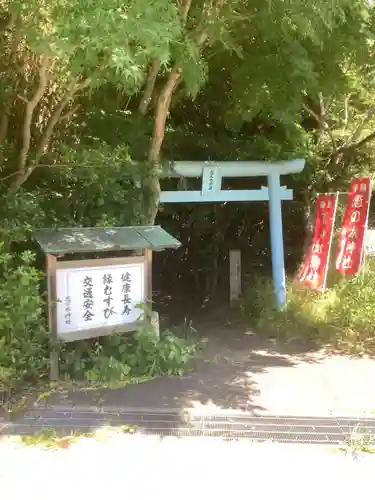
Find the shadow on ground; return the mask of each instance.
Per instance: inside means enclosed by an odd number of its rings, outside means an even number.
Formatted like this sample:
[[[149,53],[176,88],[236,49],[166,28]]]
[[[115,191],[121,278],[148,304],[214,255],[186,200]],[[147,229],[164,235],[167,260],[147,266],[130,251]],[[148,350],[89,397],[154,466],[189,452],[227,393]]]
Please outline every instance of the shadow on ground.
[[[30,434],[51,429],[59,435],[66,435],[75,432],[89,433],[107,426],[133,428],[143,433],[181,436],[202,435],[226,437],[245,437],[255,440],[273,440],[284,442],[342,443],[358,424],[357,418],[361,418],[361,426],[367,426],[371,435],[375,430],[374,419],[364,421],[358,409],[368,403],[368,396],[356,406],[352,404],[370,373],[366,368],[352,386],[349,385],[361,367],[349,365],[351,361],[343,359],[328,364],[324,353],[315,351],[308,346],[296,343],[280,344],[274,339],[255,334],[243,325],[227,318],[198,323],[198,329],[204,347],[202,359],[197,361],[194,371],[181,377],[165,377],[138,384],[115,389],[98,389],[56,392],[39,402],[4,428],[2,434]]]
[[[259,388],[253,379],[254,375],[275,367],[291,367],[300,360],[314,362],[307,350],[298,345],[278,346],[268,339],[254,334],[242,326],[206,324],[198,326],[204,348],[202,359],[197,361],[196,370],[181,377],[162,377],[138,384],[115,389],[106,389],[54,394],[48,399],[47,404],[59,404],[80,406],[84,405],[137,408],[153,410],[171,410],[175,411],[192,407],[201,408],[208,406],[212,409],[241,410],[255,414],[264,408],[257,405],[256,399],[259,394]]]
[[[188,422],[195,419],[195,427],[201,426],[202,419],[218,415],[235,415],[242,413],[249,417],[267,414],[267,409],[259,401],[261,395],[257,377],[276,368],[292,368],[300,362],[316,363],[308,348],[300,345],[292,344],[280,346],[275,341],[253,333],[240,324],[228,321],[223,327],[223,321],[201,323],[198,328],[203,346],[202,358],[197,361],[194,371],[181,377],[164,377],[133,385],[115,389],[107,388],[54,393],[37,403],[24,414],[19,416],[7,430],[8,434],[17,433],[26,434],[33,433],[41,428],[53,428],[64,433],[74,430],[86,431],[106,425],[114,426],[133,425],[145,432],[162,433],[166,430],[186,428]],[[224,424],[221,416],[220,433]]]

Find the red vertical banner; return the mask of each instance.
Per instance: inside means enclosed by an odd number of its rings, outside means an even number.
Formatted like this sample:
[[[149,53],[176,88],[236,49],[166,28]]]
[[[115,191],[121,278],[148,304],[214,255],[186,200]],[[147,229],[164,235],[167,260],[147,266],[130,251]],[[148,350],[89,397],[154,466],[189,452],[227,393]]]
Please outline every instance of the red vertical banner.
[[[364,239],[367,223],[371,194],[371,178],[367,178],[356,178],[352,180],[347,199],[347,203],[339,238],[339,246],[336,261],[336,270],[344,274],[356,275],[360,269],[362,261],[364,245]]]
[[[329,260],[329,256],[331,244],[338,197],[337,193],[331,194],[321,194],[317,196],[315,204],[315,228],[312,242],[307,252],[305,262],[297,278],[302,283],[310,288],[322,291],[326,290],[326,282]]]

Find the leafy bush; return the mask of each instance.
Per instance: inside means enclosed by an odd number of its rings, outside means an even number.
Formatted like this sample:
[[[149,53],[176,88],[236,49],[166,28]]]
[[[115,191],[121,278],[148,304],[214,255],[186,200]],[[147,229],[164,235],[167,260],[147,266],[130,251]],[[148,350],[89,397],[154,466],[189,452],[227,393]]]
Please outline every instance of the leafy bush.
[[[121,382],[134,379],[155,377],[165,375],[182,375],[189,367],[198,350],[197,344],[189,340],[182,339],[167,331],[162,333],[160,339],[156,338],[152,328],[145,323],[135,334],[130,336],[114,335],[97,340],[92,343],[85,341],[75,344],[75,349],[65,353],[65,364],[63,368],[68,377],[73,376],[77,379],[84,379],[91,382]]]
[[[258,279],[247,291],[246,295],[241,304],[242,313],[249,319],[255,328],[285,340],[300,339],[318,345],[330,345],[351,354],[375,353],[375,272],[374,265],[366,266],[365,273],[352,279],[343,278],[324,293],[315,292],[295,282],[290,281],[288,285],[288,305],[285,311],[278,311],[274,305],[273,285],[270,279]]]
[[[40,293],[39,287],[42,274],[33,265],[35,256],[30,252],[25,252],[18,256],[11,255],[0,248],[0,268],[1,272],[0,301],[0,393],[6,393],[27,383],[33,383],[46,375],[48,367],[48,333],[45,326],[44,311],[45,303]]]

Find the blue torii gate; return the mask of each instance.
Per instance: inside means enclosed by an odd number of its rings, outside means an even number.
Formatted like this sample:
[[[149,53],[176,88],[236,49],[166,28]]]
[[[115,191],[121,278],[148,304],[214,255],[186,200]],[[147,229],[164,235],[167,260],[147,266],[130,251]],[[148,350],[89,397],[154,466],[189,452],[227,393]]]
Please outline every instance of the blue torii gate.
[[[293,191],[280,184],[280,176],[302,172],[306,161],[302,159],[273,163],[250,161],[227,161],[221,162],[177,161],[172,164],[172,173],[168,172],[167,177],[183,177],[202,178],[202,184],[201,191],[162,191],[160,197],[160,203],[220,202],[269,201],[269,211],[273,280],[277,305],[282,308],[286,303],[286,289],[281,200],[293,200]],[[268,187],[251,190],[222,190],[222,178],[253,177],[260,176],[268,176]]]

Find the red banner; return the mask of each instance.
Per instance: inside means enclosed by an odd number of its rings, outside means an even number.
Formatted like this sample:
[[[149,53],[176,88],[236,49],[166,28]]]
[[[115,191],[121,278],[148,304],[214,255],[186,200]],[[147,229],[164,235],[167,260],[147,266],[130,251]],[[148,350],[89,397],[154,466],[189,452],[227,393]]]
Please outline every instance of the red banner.
[[[322,194],[317,196],[315,206],[316,217],[315,222],[315,227],[313,239],[309,249],[307,253],[304,265],[297,279],[302,283],[309,287],[320,291],[324,291],[326,287],[326,281],[328,266],[328,260],[332,238],[337,202],[337,193],[332,194]]]
[[[336,270],[342,273],[354,275],[360,270],[362,260],[364,241],[364,237],[366,229],[371,192],[371,178],[354,178],[351,183],[348,195],[346,209],[340,233],[339,242],[339,246],[336,261]]]

